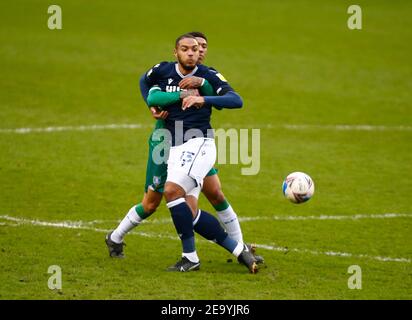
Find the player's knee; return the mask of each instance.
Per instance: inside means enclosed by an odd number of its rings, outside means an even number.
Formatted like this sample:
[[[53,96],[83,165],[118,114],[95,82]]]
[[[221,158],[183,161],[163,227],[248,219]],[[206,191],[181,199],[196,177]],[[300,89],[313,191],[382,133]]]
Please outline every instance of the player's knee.
[[[198,208],[198,202],[196,197],[189,195],[190,196],[186,196],[186,201],[188,205],[192,212],[193,218],[195,218],[197,214]]]
[[[149,201],[145,203],[143,203],[144,212],[148,214],[153,214],[157,209],[159,205],[159,202],[155,201]]]
[[[169,202],[185,196],[185,193],[183,189],[177,185],[173,183],[166,183],[164,193],[165,198],[167,202]]]
[[[209,201],[212,205],[217,205],[225,201],[225,197],[223,192],[221,188],[216,186],[216,187],[211,188],[207,194],[207,197]]]
[[[150,215],[151,214],[155,212],[160,204],[162,199],[162,193],[152,192],[150,189],[145,195],[142,201],[143,208],[145,213]]]

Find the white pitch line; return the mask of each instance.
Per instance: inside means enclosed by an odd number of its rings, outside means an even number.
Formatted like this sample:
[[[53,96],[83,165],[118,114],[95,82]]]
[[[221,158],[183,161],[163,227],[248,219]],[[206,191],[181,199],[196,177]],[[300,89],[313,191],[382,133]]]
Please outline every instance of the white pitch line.
[[[382,214],[367,214],[345,215],[323,215],[313,216],[315,215],[307,216],[268,216],[238,217],[240,222],[261,221],[272,221],[270,220],[279,221],[296,221],[327,220],[350,220],[373,219],[382,219],[405,218],[412,218],[412,213],[386,213]],[[171,218],[163,218],[159,219],[155,218],[151,218],[143,221],[144,223],[153,224],[164,224],[172,222]],[[104,223],[103,219],[101,222]]]
[[[230,124],[224,124],[221,128],[249,128],[272,129],[303,130],[321,130],[344,131],[412,131],[412,126],[399,125],[397,126],[375,125],[319,125],[297,124],[261,124],[247,125],[243,126],[238,124],[234,125]],[[19,134],[42,133],[48,133],[68,131],[100,131],[105,130],[136,129],[141,129],[152,128],[154,127],[153,123],[142,124],[137,123],[135,124],[96,124],[72,126],[55,126],[32,128],[28,127],[24,128],[6,128],[0,129],[0,133],[7,134]]]
[[[322,220],[349,220],[372,219],[382,219],[405,218],[412,218],[412,213],[386,213],[382,214],[367,214],[345,215],[323,215],[313,216],[315,215],[307,216],[268,216],[238,217],[240,222],[261,221],[268,221],[272,220],[277,221],[299,221]],[[117,223],[121,220],[94,220],[85,222],[83,221],[63,221],[56,223],[37,221],[39,220],[29,220],[31,224],[42,226],[52,226],[70,228],[83,228],[93,226],[97,224]],[[172,222],[172,218],[151,218],[143,221],[144,224],[167,224]],[[0,219],[4,219],[10,221],[15,221],[20,223],[24,223],[24,218],[17,218],[5,215],[2,215]]]
[[[341,257],[367,259],[371,259],[384,262],[396,262],[411,263],[411,259],[403,258],[397,258],[377,256],[372,256],[364,254],[354,254],[345,252],[323,251],[325,252],[319,251],[293,248],[291,249],[282,247],[267,245],[261,245],[257,244],[256,246],[259,248],[270,250],[278,251],[286,253],[290,252],[303,253],[308,253],[312,255],[321,255]]]
[[[349,220],[372,219],[409,218],[412,218],[412,214],[408,213],[386,213],[384,214],[367,214],[345,215],[326,215],[312,216],[314,215],[308,216],[268,216],[246,217],[238,217],[241,222],[251,221],[266,220],[289,221],[295,221],[318,220]]]
[[[60,228],[71,229],[88,230],[98,232],[107,233],[113,230],[111,229],[106,229],[91,227],[92,223],[101,223],[103,220],[98,220],[86,222],[80,221],[65,221],[55,222],[43,221],[36,219],[35,220],[23,218],[12,217],[7,215],[4,215],[0,216],[0,220],[1,219],[12,222],[12,225],[6,222],[0,224],[2,225],[11,226],[28,225],[46,227]],[[146,233],[142,232],[137,232],[133,231],[128,234],[133,234],[151,238],[165,238],[175,240],[179,238],[177,236],[173,237],[168,235]]]
[[[75,221],[67,221],[53,222],[13,217],[5,215],[0,216],[0,218],[7,222],[1,222],[0,225],[4,226],[8,226],[8,221],[13,223],[9,226],[24,225],[47,227],[74,229],[88,230],[103,233],[109,233],[110,229],[95,228],[90,226],[93,221],[89,222]],[[323,251],[293,248],[291,249],[283,247],[261,244],[256,244],[256,247],[272,251],[284,252],[285,253],[292,252],[315,255],[321,255],[352,258],[369,259],[384,262],[394,262],[411,263],[411,259],[405,258],[399,258],[376,256],[372,256],[365,254],[354,254],[345,252]],[[178,236],[173,236],[156,233],[149,233],[132,231],[129,234],[137,235],[149,238],[158,238],[174,240],[178,240]],[[206,242],[206,240],[201,240],[202,242]]]
[[[281,127],[285,129],[294,130],[314,130],[312,129],[339,131],[412,131],[412,126],[398,125],[399,126],[376,125],[315,125],[296,125],[290,124],[280,125],[274,125],[268,124],[263,126],[256,125],[257,128],[266,128],[268,129],[273,128],[277,128]]]
[[[39,128],[24,128],[4,129],[0,129],[0,133],[30,134],[31,133],[48,133],[68,131],[96,131],[107,130],[130,129],[135,129],[150,128],[155,126],[153,124],[147,125],[149,124],[106,124],[104,125],[94,124],[92,125],[66,126],[54,126]]]

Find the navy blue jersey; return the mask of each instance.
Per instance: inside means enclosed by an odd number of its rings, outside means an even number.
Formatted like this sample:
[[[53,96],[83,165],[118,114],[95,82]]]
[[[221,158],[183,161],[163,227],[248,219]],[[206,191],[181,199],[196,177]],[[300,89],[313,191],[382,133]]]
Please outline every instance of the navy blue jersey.
[[[191,73],[184,75],[179,71],[177,62],[163,62],[156,65],[147,72],[145,76],[145,81],[148,87],[158,86],[163,92],[173,92],[180,91],[179,82],[186,77],[195,76],[205,78],[212,86],[217,95],[223,95],[230,91],[234,91],[220,73],[203,65],[197,65]],[[174,146],[176,142],[175,135],[175,121],[182,121],[184,134],[190,129],[199,129],[206,137],[209,129],[211,129],[210,121],[212,109],[211,105],[206,104],[201,108],[192,107],[185,110],[181,109],[181,100],[177,103],[163,108],[169,112],[169,114],[165,121],[166,128],[171,132],[173,138],[172,142]]]

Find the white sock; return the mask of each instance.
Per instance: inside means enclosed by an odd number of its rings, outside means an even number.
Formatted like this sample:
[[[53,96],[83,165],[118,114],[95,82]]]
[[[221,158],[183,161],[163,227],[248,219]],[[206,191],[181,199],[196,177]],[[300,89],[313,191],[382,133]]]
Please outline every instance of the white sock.
[[[218,216],[220,220],[223,224],[225,229],[229,236],[235,240],[243,243],[243,237],[239,222],[236,214],[231,206],[229,205],[230,206],[226,209],[222,211],[217,211]]]
[[[232,253],[237,257],[241,254],[244,248],[244,244],[242,242],[238,242],[238,244]]]
[[[195,263],[199,262],[199,259],[196,251],[188,253],[182,253],[182,257],[185,257],[192,262]]]
[[[125,235],[135,227],[139,225],[142,220],[138,214],[137,213],[135,209],[136,206],[133,206],[129,211],[124,218],[113,232],[111,235],[111,240],[116,243],[122,243]]]

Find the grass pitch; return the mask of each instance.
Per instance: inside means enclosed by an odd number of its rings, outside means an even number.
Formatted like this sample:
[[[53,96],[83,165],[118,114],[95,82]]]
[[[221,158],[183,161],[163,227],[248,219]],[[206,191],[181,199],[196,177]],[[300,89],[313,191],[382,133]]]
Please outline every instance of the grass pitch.
[[[207,1],[189,11],[193,3],[126,1],[110,4],[97,1],[61,1],[64,29],[52,31],[47,28],[47,1],[8,1],[1,4],[0,15],[0,120],[0,299],[412,299],[412,208],[410,203],[412,158],[411,148],[412,132],[411,4],[407,1],[359,1],[363,15],[363,30],[348,30],[347,25],[349,1]],[[227,261],[230,255],[211,243],[198,239],[197,249],[202,263],[201,271],[185,274],[167,273],[165,268],[176,261],[180,253],[180,245],[164,202],[155,215],[126,238],[126,260],[112,260],[108,256],[103,237],[142,196],[147,155],[146,143],[153,121],[138,91],[138,77],[155,63],[170,59],[174,40],[179,34],[194,30],[204,31],[209,38],[209,53],[206,63],[222,72],[244,99],[244,109],[213,111],[214,128],[261,128],[261,161],[259,175],[241,176],[242,165],[218,165],[219,173],[226,196],[240,217],[245,240],[257,243],[267,265],[256,275],[250,275],[244,267]],[[281,182],[291,171],[304,171],[311,175],[316,185],[315,198],[302,205],[293,205],[282,197]],[[62,290],[50,290],[47,285],[49,265],[59,265],[62,271]],[[362,290],[348,289],[348,267],[357,264],[362,268]],[[79,130],[79,126],[104,125],[108,124],[142,124],[138,129]],[[45,127],[72,126],[60,131],[46,131]],[[44,128],[39,131],[21,133],[18,128]],[[201,198],[201,207],[213,212],[208,202]]]

